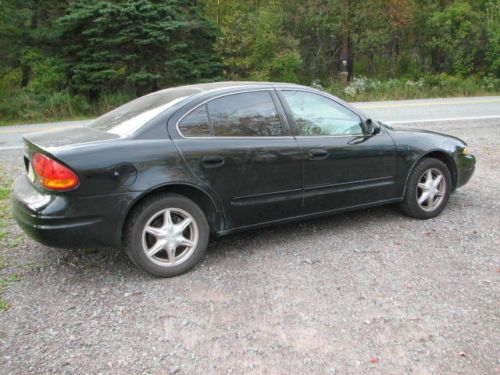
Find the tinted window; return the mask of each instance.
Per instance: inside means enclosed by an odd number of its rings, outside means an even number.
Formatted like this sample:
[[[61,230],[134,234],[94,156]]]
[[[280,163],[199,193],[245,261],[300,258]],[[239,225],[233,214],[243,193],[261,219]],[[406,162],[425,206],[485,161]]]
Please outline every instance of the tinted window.
[[[189,137],[204,136],[210,136],[210,125],[206,107],[206,105],[202,105],[187,115],[179,124],[179,129],[182,135]]]
[[[281,122],[270,93],[266,91],[254,92],[243,93],[225,96],[208,102],[208,110],[213,129],[213,135],[218,136],[280,136],[284,134]]]
[[[284,96],[293,115],[299,131],[299,135],[310,136],[333,135],[357,135],[362,134],[361,120],[359,116],[345,107],[326,97],[313,93],[297,91],[282,91]]]

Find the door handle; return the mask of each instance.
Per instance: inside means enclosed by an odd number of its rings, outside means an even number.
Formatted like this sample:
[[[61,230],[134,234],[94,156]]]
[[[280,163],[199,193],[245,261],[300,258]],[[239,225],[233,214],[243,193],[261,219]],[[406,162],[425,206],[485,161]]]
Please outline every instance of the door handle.
[[[327,150],[321,149],[312,149],[310,150],[309,151],[309,158],[312,159],[317,160],[321,160],[325,159],[329,156],[329,152]]]
[[[224,159],[222,156],[218,155],[207,155],[202,158],[203,165],[208,168],[213,168],[221,166],[224,164]]]

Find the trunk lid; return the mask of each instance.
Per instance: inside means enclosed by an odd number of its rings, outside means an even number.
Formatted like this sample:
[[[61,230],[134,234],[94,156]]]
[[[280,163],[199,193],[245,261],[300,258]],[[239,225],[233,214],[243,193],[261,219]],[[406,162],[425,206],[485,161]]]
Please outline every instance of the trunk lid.
[[[25,136],[23,138],[28,148],[35,146],[39,150],[63,147],[74,146],[84,143],[96,142],[120,138],[119,135],[87,127],[71,127],[73,128],[59,129],[32,133]]]
[[[63,159],[67,159],[64,155],[68,153],[68,149],[76,148],[83,144],[87,145],[91,143],[106,141],[120,138],[118,135],[95,129],[86,127],[71,127],[73,128],[60,129],[31,133],[24,136],[25,149],[23,158],[26,172],[30,180],[34,183],[35,179],[32,170],[31,161],[35,153],[41,153],[73,170],[73,168]]]

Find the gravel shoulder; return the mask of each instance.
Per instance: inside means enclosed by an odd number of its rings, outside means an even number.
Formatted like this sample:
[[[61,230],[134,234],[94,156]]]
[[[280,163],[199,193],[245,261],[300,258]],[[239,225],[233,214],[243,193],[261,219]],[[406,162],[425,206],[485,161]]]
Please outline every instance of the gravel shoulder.
[[[447,209],[436,219],[420,221],[404,217],[395,206],[381,207],[232,235],[212,241],[204,259],[192,272],[172,279],[156,279],[138,271],[120,250],[108,249],[63,250],[43,247],[24,236],[10,219],[7,225],[7,234],[0,244],[0,255],[5,261],[0,278],[18,275],[19,281],[11,281],[2,295],[11,308],[0,312],[0,367],[5,374],[48,373],[249,374],[432,374],[492,374],[500,372],[500,290],[499,286],[500,268],[500,124],[498,120],[411,125],[455,135],[466,140],[478,159],[477,170],[470,183],[451,196]],[[4,175],[16,176],[21,170],[21,150],[0,152]]]

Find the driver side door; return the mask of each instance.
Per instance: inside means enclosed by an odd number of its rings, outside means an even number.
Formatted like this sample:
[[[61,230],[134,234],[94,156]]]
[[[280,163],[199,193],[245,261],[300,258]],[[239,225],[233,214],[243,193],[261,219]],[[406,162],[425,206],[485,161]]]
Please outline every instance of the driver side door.
[[[314,92],[295,90],[279,90],[280,98],[284,105],[289,121],[294,127],[295,136],[302,152],[304,188],[304,214],[320,212],[359,206],[389,200],[397,197],[396,180],[396,146],[390,135],[383,128],[377,135],[365,134],[361,117],[345,106],[325,95]]]

